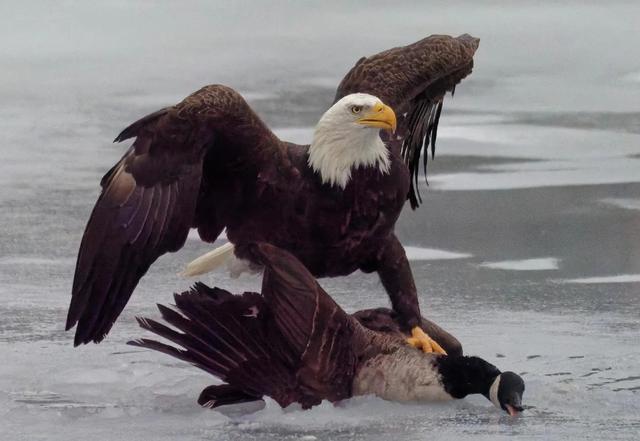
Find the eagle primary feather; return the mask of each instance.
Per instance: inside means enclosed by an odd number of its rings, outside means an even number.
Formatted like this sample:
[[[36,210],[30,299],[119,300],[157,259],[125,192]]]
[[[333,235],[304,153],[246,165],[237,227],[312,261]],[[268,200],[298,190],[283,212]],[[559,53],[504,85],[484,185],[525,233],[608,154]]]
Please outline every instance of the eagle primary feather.
[[[316,277],[346,275],[356,270],[377,271],[395,309],[407,327],[418,324],[420,317],[416,290],[404,250],[392,230],[407,197],[417,206],[415,179],[425,138],[430,137],[434,149],[439,110],[445,93],[470,73],[478,40],[466,35],[458,37],[434,36],[360,60],[341,83],[336,94],[336,101],[356,91],[374,96],[393,108],[398,116],[397,136],[381,135],[388,151],[389,173],[381,173],[377,167],[352,168],[345,188],[328,185],[308,164],[308,147],[279,141],[236,91],[221,85],[206,86],[176,105],[151,114],[127,127],[115,140],[136,139],[118,163],[102,178],[102,190],[87,225],[78,256],[66,328],[76,325],[75,345],[104,339],[149,266],[161,255],[182,248],[190,228],[197,228],[202,239],[212,243],[225,228],[239,258],[253,260],[245,244],[264,240],[292,252]]]
[[[470,74],[473,66],[473,56],[479,45],[479,39],[464,34],[454,39],[445,35],[433,35],[410,45],[390,49],[370,57],[364,57],[350,70],[341,82],[336,92],[335,101],[353,92],[370,93],[377,96],[395,110],[398,117],[398,129],[395,137],[388,140],[392,144],[402,146],[402,155],[411,173],[410,190],[408,195],[412,208],[416,208],[421,201],[418,189],[418,179],[421,151],[430,144],[434,156],[437,129],[445,93],[449,91],[453,95],[456,84]],[[423,165],[426,178],[427,156],[425,151],[423,158]]]

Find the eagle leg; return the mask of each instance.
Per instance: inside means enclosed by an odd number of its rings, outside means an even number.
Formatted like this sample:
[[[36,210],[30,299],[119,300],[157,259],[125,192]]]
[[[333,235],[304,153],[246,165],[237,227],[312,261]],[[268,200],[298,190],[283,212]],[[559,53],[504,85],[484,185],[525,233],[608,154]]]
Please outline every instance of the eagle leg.
[[[418,326],[411,329],[412,337],[407,338],[406,342],[410,345],[418,349],[422,349],[423,352],[428,353],[436,353],[440,354],[447,355],[447,352],[434,340],[430,337]]]
[[[404,248],[393,232],[386,239],[378,255],[374,267],[378,272],[381,281],[390,298],[393,309],[398,315],[398,319],[403,325],[403,333],[411,329],[411,336],[406,340],[409,345],[420,348],[425,352],[446,353],[439,344],[426,334],[423,329],[425,325],[421,317],[416,288],[410,266]],[[436,326],[436,335],[443,334],[437,331],[441,329]]]

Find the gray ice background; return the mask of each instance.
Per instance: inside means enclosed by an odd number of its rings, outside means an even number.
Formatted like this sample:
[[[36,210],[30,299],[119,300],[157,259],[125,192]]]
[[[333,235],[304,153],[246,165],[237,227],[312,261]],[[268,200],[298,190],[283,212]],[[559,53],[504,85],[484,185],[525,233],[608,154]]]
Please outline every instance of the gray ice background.
[[[473,1],[444,2],[216,2],[122,1],[100,2],[0,2],[0,412],[0,440],[249,440],[303,440],[542,439],[639,439],[640,422],[640,2]],[[123,343],[141,334],[132,317],[155,314],[155,302],[171,302],[171,294],[192,283],[175,275],[187,261],[211,248],[192,237],[181,252],[161,258],[142,282],[105,343],[73,349],[71,333],[63,332],[75,257],[86,220],[98,193],[98,180],[127,147],[109,142],[124,126],[140,116],[177,101],[202,85],[220,82],[240,90],[283,139],[309,141],[311,127],[330,103],[338,80],[359,57],[437,33],[466,33],[482,38],[474,72],[446,102],[435,163],[430,163],[430,187],[423,188],[424,206],[414,213],[407,209],[396,227],[411,256],[424,313],[458,336],[468,353],[480,355],[500,367],[521,373],[527,382],[525,414],[513,419],[497,411],[482,396],[445,404],[402,405],[368,397],[353,399],[337,408],[326,403],[310,411],[281,410],[272,402],[252,417],[230,418],[198,408],[194,398],[212,379],[190,366],[153,352],[134,350]],[[376,276],[356,275],[321,282],[347,310],[388,304]],[[258,288],[259,278],[232,280],[222,273],[207,276],[204,281],[236,291]]]

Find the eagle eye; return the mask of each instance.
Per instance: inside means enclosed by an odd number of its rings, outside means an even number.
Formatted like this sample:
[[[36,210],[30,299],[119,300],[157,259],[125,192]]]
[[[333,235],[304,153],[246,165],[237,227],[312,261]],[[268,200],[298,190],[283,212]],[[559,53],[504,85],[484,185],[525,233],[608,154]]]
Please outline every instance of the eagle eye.
[[[361,112],[363,106],[353,105],[350,109],[353,114],[357,114]]]

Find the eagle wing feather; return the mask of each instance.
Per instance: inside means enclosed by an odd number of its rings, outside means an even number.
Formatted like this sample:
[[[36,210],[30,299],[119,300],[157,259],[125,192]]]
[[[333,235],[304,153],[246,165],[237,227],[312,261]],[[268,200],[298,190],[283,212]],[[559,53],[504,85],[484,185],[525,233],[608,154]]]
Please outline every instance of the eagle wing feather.
[[[155,260],[164,253],[176,251],[184,245],[190,228],[206,223],[207,235],[212,242],[224,228],[224,220],[207,218],[206,210],[198,210],[199,205],[207,205],[216,169],[235,168],[234,178],[225,177],[225,186],[241,185],[237,181],[253,182],[257,173],[279,164],[279,158],[285,158],[285,147],[262,122],[237,92],[223,86],[207,86],[192,94],[179,104],[148,115],[125,129],[115,140],[120,141],[135,137],[135,141],[122,158],[102,179],[102,190],[86,227],[78,255],[66,328],[70,329],[77,323],[74,345],[101,341],[108,332],[126,304],[138,282]],[[203,164],[207,157],[209,166],[203,178]]]

